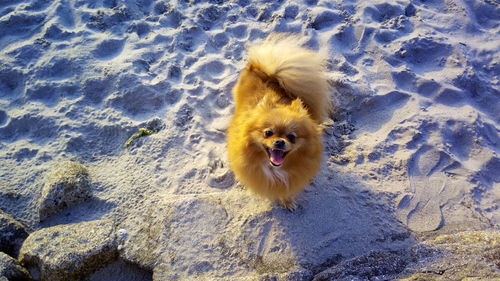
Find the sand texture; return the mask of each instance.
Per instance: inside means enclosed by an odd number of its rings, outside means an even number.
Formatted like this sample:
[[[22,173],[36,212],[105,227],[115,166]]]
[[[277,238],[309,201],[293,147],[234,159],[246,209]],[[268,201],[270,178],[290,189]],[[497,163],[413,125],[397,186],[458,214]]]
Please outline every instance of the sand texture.
[[[209,280],[474,280],[499,280],[500,276],[500,80],[500,3],[492,0],[339,1],[159,0],[0,0],[0,230],[1,254],[0,280],[30,274],[33,280]],[[307,47],[328,53],[327,69],[335,108],[324,128],[325,154],[320,172],[298,199],[298,209],[293,212],[249,193],[234,177],[227,163],[225,134],[234,106],[231,90],[246,62],[245,45],[274,31],[299,33]]]

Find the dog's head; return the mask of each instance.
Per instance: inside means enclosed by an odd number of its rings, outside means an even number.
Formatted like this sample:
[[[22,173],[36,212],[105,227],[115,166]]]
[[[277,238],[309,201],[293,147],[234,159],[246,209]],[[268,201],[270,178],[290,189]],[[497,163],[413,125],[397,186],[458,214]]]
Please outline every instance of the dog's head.
[[[287,159],[291,155],[303,152],[306,156],[308,150],[317,150],[318,142],[318,136],[320,132],[320,128],[311,118],[308,112],[300,100],[296,99],[289,104],[278,103],[270,98],[266,97],[255,107],[253,124],[249,133],[255,146],[259,147],[262,154],[267,156],[270,164],[275,167],[279,167],[287,163]]]

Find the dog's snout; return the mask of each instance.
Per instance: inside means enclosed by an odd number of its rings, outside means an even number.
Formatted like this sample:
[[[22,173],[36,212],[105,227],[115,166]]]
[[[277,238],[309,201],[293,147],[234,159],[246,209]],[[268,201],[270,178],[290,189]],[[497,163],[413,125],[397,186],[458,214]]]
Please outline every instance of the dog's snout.
[[[275,149],[283,149],[285,148],[285,144],[286,144],[284,140],[280,139],[275,141],[273,146],[274,146]]]

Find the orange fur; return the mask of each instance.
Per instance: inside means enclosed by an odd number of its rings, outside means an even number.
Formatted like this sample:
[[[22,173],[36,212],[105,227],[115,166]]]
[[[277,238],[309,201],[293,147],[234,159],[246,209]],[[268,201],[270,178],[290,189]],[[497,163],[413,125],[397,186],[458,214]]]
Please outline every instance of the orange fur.
[[[320,55],[300,46],[296,37],[274,34],[249,49],[249,61],[246,68],[242,71],[233,91],[235,102],[235,112],[228,129],[227,139],[230,166],[241,183],[254,192],[272,200],[278,200],[289,209],[294,209],[294,197],[306,187],[319,170],[323,150],[320,123],[327,115],[329,108],[328,84],[324,75],[323,60]],[[285,144],[279,153],[286,153],[281,166],[274,166],[270,164],[271,153],[278,139]],[[265,131],[272,131],[272,136],[266,136]],[[288,138],[290,134],[296,137],[292,140]]]

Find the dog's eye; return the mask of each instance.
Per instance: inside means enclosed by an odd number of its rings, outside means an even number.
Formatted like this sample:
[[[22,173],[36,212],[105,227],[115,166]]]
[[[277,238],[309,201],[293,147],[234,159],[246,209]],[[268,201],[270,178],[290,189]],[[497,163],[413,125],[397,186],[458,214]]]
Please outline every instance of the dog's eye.
[[[291,143],[295,143],[296,138],[295,134],[291,133],[289,135],[288,133],[286,137]]]
[[[270,130],[266,130],[264,133],[265,137],[271,137],[273,134],[274,133]]]

